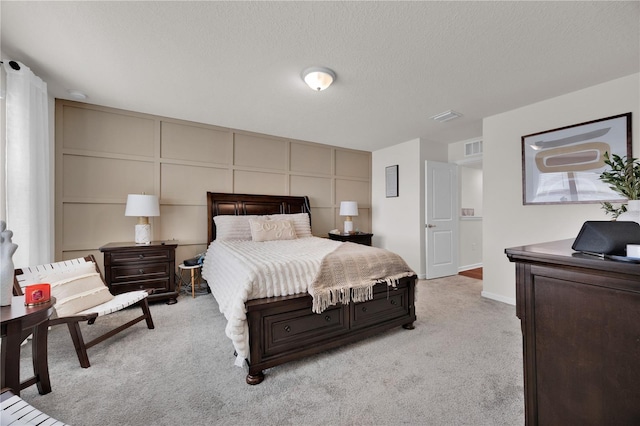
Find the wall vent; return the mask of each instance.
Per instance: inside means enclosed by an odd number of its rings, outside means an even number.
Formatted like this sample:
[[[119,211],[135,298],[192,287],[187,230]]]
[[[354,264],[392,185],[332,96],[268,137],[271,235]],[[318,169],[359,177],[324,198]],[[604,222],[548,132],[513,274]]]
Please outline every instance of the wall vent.
[[[469,142],[465,143],[464,147],[465,149],[465,157],[475,155],[482,154],[483,150],[482,140],[478,140],[480,141]]]

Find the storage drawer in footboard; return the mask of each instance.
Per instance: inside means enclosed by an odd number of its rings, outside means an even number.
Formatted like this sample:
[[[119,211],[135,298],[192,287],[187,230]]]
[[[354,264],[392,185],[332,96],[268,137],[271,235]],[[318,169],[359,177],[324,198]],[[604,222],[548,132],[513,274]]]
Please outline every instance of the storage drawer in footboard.
[[[341,306],[326,309],[321,314],[310,313],[308,308],[286,313],[264,316],[263,322],[266,333],[264,337],[264,353],[266,357],[284,352],[304,346],[311,345],[343,333],[348,329],[348,320],[345,316],[345,309]]]
[[[251,357],[253,362],[258,362],[304,348],[312,347],[320,342],[348,332],[348,312],[344,306],[334,306],[319,314],[315,314],[311,312],[312,300],[308,294],[302,294],[291,296],[284,296],[265,299],[251,300],[246,303],[247,313],[249,324]]]
[[[410,292],[407,282],[402,281],[395,287],[391,287],[384,284],[378,284],[374,289],[374,297],[372,300],[350,305],[351,329],[357,329],[372,326],[381,323],[396,319],[406,319],[415,318],[413,311],[413,302],[412,298],[413,292]]]

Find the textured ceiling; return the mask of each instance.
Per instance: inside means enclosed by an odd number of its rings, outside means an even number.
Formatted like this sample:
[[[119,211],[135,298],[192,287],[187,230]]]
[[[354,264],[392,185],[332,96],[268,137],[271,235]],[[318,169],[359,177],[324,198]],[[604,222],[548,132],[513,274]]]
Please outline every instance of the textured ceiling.
[[[1,50],[4,58],[21,61],[47,82],[53,96],[70,100],[68,89],[80,90],[89,96],[85,102],[256,132],[372,151],[419,137],[434,143],[448,143],[480,137],[483,118],[640,71],[640,2],[486,2],[21,2],[1,1]],[[300,78],[301,71],[310,66],[327,66],[337,73],[337,81],[326,91],[314,92]],[[444,123],[433,122],[429,117],[449,109],[462,113],[464,117]]]

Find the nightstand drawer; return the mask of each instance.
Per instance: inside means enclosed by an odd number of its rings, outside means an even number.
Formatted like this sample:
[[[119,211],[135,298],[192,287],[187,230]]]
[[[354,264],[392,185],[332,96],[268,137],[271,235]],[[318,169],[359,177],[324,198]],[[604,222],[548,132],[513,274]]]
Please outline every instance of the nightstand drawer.
[[[117,283],[127,281],[138,280],[161,279],[170,277],[169,263],[164,263],[147,263],[134,265],[112,266],[111,269],[111,283]]]
[[[141,262],[167,262],[170,258],[170,252],[167,250],[146,250],[142,251],[131,251],[115,252],[111,254],[111,265],[129,264],[133,263],[138,264]]]
[[[117,283],[112,283],[110,287],[110,291],[113,294],[120,294],[126,292],[140,290],[152,290],[155,292],[149,296],[152,300],[154,296],[158,295],[162,296],[162,292],[165,291],[169,283],[169,277],[162,279],[145,279],[133,281],[125,281]]]

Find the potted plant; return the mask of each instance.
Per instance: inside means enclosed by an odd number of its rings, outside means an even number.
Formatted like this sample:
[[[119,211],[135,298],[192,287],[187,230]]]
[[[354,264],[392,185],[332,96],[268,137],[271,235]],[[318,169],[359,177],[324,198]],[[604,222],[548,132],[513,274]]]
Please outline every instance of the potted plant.
[[[640,214],[640,160],[631,157],[621,156],[614,154],[610,156],[608,152],[604,153],[604,162],[610,169],[603,171],[599,177],[602,181],[608,184],[610,188],[629,200],[628,204],[622,204],[618,207],[613,206],[610,202],[603,202],[602,207],[607,213],[612,215],[614,219],[621,219],[621,215],[625,215],[629,211],[635,212],[636,217],[628,219],[637,221]]]

